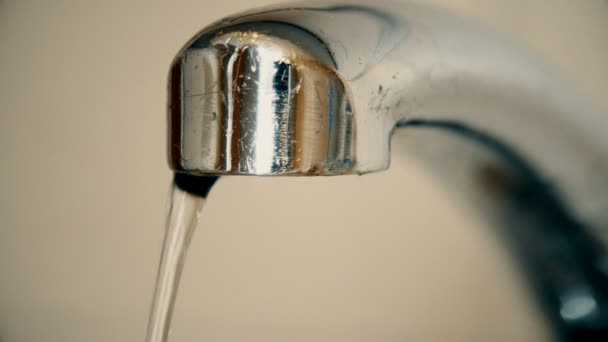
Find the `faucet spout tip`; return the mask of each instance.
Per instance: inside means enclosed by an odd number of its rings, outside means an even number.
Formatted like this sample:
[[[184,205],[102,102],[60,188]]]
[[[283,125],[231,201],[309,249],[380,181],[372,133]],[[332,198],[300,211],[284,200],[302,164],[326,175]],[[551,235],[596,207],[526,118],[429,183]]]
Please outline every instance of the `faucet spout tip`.
[[[169,151],[171,167],[176,171],[193,174],[274,175],[330,175],[358,173],[356,154],[356,132],[353,103],[347,84],[336,71],[332,58],[319,40],[310,33],[290,25],[274,23],[251,23],[204,32],[180,53],[173,63],[169,83]]]

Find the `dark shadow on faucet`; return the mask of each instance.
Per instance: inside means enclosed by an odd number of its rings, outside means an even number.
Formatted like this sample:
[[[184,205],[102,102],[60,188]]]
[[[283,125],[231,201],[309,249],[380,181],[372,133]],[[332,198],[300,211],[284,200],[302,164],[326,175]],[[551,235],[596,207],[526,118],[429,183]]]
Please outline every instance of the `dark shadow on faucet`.
[[[528,162],[508,145],[492,136],[462,123],[451,121],[413,119],[397,123],[397,128],[442,130],[473,142],[494,153],[502,161],[500,165],[485,165],[479,168],[475,176],[487,199],[498,204],[498,218],[501,223],[499,231],[513,251],[515,257],[524,270],[532,289],[554,328],[558,338],[565,341],[608,341],[608,277],[605,270],[606,251],[583,224],[577,220],[548,181]]]

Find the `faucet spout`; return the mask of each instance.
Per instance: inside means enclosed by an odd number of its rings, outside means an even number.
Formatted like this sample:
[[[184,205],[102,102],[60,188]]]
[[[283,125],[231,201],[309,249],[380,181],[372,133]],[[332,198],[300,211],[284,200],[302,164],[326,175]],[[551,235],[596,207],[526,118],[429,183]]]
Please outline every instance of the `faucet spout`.
[[[552,322],[563,339],[608,337],[608,261],[606,251],[608,225],[608,134],[608,119],[581,97],[544,64],[526,50],[479,25],[449,13],[419,5],[378,1],[371,5],[355,0],[347,2],[325,1],[247,12],[212,24],[187,43],[174,60],[169,77],[169,162],[174,171],[196,175],[259,175],[276,176],[362,174],[386,169],[389,165],[391,138],[398,135],[407,150],[431,166],[449,184],[459,186],[462,194],[510,237]],[[409,127],[396,135],[399,127]]]
[[[194,173],[269,175],[344,174],[358,172],[355,163],[355,124],[352,95],[326,47],[315,37],[302,29],[282,23],[257,22],[231,25],[214,29],[195,40],[176,60],[171,71],[171,162],[174,169]]]

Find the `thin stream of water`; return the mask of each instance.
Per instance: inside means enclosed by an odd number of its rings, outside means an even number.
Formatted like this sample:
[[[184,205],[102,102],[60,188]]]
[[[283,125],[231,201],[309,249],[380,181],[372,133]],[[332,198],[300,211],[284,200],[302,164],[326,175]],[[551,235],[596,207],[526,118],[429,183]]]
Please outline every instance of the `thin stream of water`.
[[[170,207],[166,224],[166,230],[160,263],[158,270],[155,291],[152,306],[150,311],[146,338],[145,342],[167,342],[169,335],[173,310],[187,251],[194,232],[199,222],[203,207],[206,201],[206,196],[215,179],[176,175],[172,188],[170,198]],[[188,184],[193,182],[193,178],[201,180],[194,188]],[[183,187],[185,182],[188,187]]]

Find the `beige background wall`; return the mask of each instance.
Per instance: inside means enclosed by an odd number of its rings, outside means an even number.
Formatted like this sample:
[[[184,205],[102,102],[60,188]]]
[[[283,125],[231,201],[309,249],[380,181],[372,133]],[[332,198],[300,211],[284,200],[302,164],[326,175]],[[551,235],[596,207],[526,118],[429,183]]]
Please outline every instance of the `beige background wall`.
[[[170,60],[187,38],[214,19],[273,0],[239,1],[34,1],[0,0],[0,342],[27,341],[142,341],[161,242],[170,174],[165,161],[165,77]],[[361,177],[289,179],[225,178],[215,188],[190,252],[175,317],[172,341],[537,341],[549,338],[520,281],[496,240],[462,204],[451,200],[420,167],[403,157],[396,157],[389,172]],[[608,4],[604,1],[538,0],[534,1],[438,0],[433,2],[473,17],[530,45],[559,69],[588,96],[608,110],[605,82],[608,77]]]

